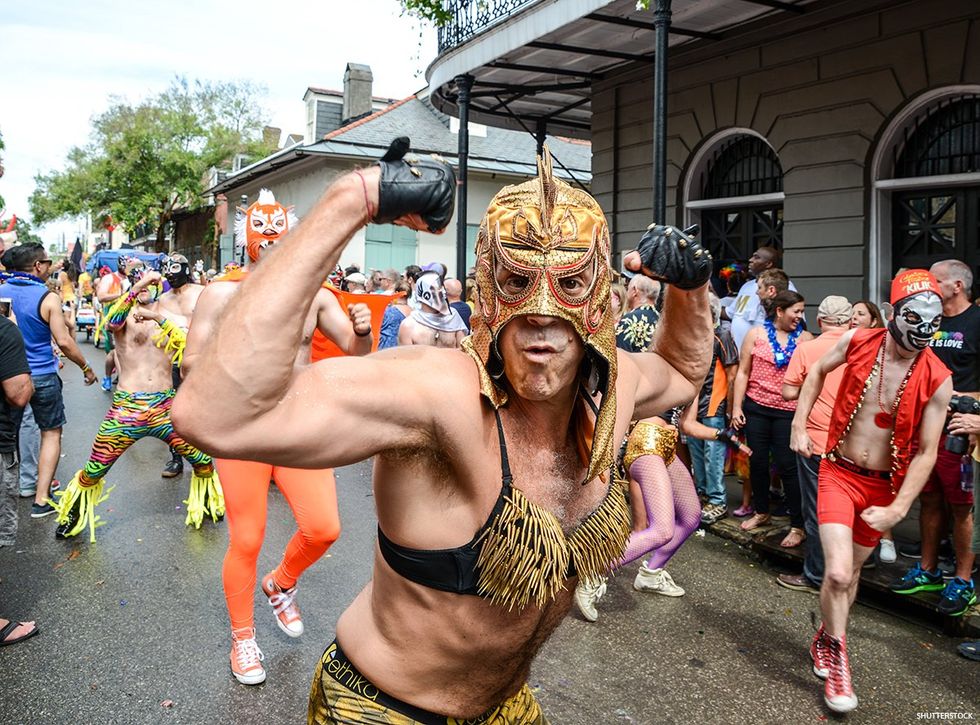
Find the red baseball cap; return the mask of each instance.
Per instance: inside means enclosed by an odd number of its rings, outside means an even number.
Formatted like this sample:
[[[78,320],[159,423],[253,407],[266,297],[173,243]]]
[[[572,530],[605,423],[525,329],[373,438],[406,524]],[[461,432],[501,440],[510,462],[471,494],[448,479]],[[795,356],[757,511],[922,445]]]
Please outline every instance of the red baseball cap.
[[[909,269],[896,276],[892,282],[890,300],[893,306],[905,298],[924,292],[932,292],[941,297],[941,293],[937,280],[927,269]]]

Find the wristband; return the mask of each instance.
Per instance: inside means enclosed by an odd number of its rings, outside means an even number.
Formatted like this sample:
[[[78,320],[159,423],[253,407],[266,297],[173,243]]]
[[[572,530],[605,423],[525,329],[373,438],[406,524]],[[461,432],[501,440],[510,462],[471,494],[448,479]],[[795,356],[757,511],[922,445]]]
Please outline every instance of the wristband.
[[[376,217],[377,211],[370,202],[366,181],[360,169],[355,169],[353,173],[359,177],[362,185],[366,210],[369,223]]]
[[[81,370],[83,374],[88,371],[92,370],[90,363],[86,361],[84,366],[81,369]]]

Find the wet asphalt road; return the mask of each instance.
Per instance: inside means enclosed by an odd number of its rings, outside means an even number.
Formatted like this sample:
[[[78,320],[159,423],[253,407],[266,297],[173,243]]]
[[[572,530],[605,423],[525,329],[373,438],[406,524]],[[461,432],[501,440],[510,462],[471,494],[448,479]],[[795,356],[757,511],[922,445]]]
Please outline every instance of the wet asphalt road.
[[[159,478],[168,453],[163,444],[150,439],[134,446],[106,479],[116,487],[101,512],[106,524],[98,530],[98,543],[55,541],[53,518],[30,520],[28,500],[20,501],[20,532],[16,547],[0,549],[0,616],[37,620],[43,632],[29,641],[0,650],[0,723],[303,723],[311,675],[342,610],[369,578],[375,533],[369,462],[336,471],[343,530],[340,540],[301,580],[299,595],[307,633],[292,641],[278,630],[263,596],[256,596],[256,623],[269,677],[263,686],[245,687],[233,680],[228,667],[228,624],[219,575],[226,542],[225,524],[205,523],[199,532],[183,526],[189,473],[178,479]],[[644,723],[807,723],[838,719],[824,710],[819,683],[810,672],[807,647],[818,610],[816,597],[777,588],[771,572],[740,547],[710,535],[692,537],[669,565],[675,579],[689,593],[674,600],[631,590],[635,566],[611,580],[596,624],[589,624],[573,611],[539,655],[530,681],[553,725]],[[980,664],[957,657],[954,640],[927,626],[857,605],[849,636],[859,709],[845,720],[852,723],[928,723],[919,713],[957,713],[968,722],[980,717]],[[81,384],[79,372],[69,363],[64,372],[68,417],[59,476],[66,481],[83,462],[110,396]],[[272,488],[265,544],[259,562],[260,575],[273,567],[295,527],[283,497]],[[102,356],[86,344],[83,348],[99,372]]]

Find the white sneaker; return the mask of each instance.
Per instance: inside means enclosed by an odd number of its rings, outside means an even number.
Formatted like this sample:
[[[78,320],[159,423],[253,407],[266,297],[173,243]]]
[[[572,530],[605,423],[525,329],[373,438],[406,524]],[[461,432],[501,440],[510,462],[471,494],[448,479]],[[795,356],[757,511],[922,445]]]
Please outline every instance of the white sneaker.
[[[887,563],[895,563],[897,556],[895,545],[893,540],[885,539],[880,539],[879,557],[880,561]]]
[[[248,685],[255,685],[264,682],[266,678],[266,673],[261,663],[264,657],[255,640],[255,629],[246,630],[240,630],[241,636],[233,632],[232,645],[230,656],[230,663],[233,674],[240,683]]]
[[[598,613],[596,608],[596,604],[601,597],[606,593],[607,587],[607,581],[606,577],[600,577],[595,581],[587,581],[580,579],[575,591],[574,598],[576,604],[579,610],[587,621],[594,622],[598,620]]]
[[[634,589],[638,591],[658,593],[665,596],[678,597],[685,595],[685,590],[674,583],[670,574],[664,568],[651,569],[642,563],[634,581]]]

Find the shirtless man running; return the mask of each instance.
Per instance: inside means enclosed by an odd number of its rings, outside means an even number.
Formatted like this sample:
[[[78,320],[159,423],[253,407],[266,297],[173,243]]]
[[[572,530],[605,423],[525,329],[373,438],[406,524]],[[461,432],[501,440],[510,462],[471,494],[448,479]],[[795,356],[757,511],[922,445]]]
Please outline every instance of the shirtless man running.
[[[303,572],[323,555],[341,533],[333,471],[326,466],[313,470],[221,457],[215,463],[224,482],[229,530],[229,545],[223,564],[223,582],[232,631],[230,658],[231,672],[240,683],[252,685],[266,681],[263,655],[256,642],[253,607],[257,561],[266,525],[267,497],[270,479],[274,479],[293,511],[298,527],[278,566],[263,577],[261,585],[276,618],[279,628],[291,638],[303,634],[303,624],[296,600],[297,582]],[[220,317],[253,269],[261,268],[260,258],[272,249],[277,240],[298,222],[289,209],[277,203],[269,190],[262,190],[256,203],[237,212],[236,235],[247,250],[252,265],[246,270],[234,270],[210,283],[200,297],[192,322],[182,369],[188,386],[201,375],[191,374],[198,364],[198,357],[215,334]],[[291,350],[287,359],[298,373],[310,366],[312,334],[318,330],[349,355],[365,355],[371,351],[372,339],[370,308],[361,302],[343,310],[334,294],[321,286],[312,299],[289,309],[288,319],[301,321],[301,337],[297,349]],[[244,325],[235,340],[222,342],[238,350],[244,346],[257,351],[276,336],[275,324],[256,338],[249,338],[252,331]],[[244,402],[249,399],[253,370],[240,380],[241,387],[233,394]],[[282,279],[297,279],[296,269]],[[269,430],[266,435],[279,436],[285,432]],[[252,457],[250,452],[240,450],[237,454]]]
[[[856,596],[862,566],[883,534],[904,518],[928,479],[934,465],[952,389],[950,373],[928,346],[942,319],[942,300],[936,279],[926,270],[914,269],[899,274],[892,282],[891,299],[895,314],[887,329],[856,329],[844,334],[835,346],[816,362],[802,387],[792,425],[791,448],[808,459],[813,453],[813,444],[806,430],[806,421],[829,372],[846,363],[828,433],[827,451],[821,464],[818,481],[817,516],[826,565],[820,595],[823,621],[810,646],[814,674],[825,680],[825,702],[831,710],[841,713],[856,709],[858,702],[853,690],[845,637],[849,610]]]
[[[190,486],[185,523],[199,528],[206,514],[216,521],[224,512],[221,488],[216,476],[211,458],[184,441],[174,430],[169,416],[175,392],[170,369],[183,348],[184,334],[180,326],[169,320],[157,301],[163,279],[158,272],[147,270],[143,262],[131,259],[124,263],[127,277],[132,286],[126,295],[117,299],[106,313],[106,324],[115,337],[116,361],[119,379],[112,403],[97,433],[88,462],[75,475],[55,505],[58,513],[56,537],[61,539],[79,535],[88,525],[91,541],[95,541],[95,528],[102,523],[94,508],[108,497],[108,491],[103,491],[103,479],[117,459],[136,441],[147,436],[155,437],[171,445],[192,463],[194,470]]]
[[[468,719],[483,723],[545,723],[526,681],[535,653],[567,614],[578,577],[597,578],[622,553],[632,521],[622,483],[613,481],[614,448],[633,420],[692,400],[711,360],[711,320],[705,283],[710,275],[710,256],[676,229],[652,226],[626,264],[670,282],[656,352],[637,355],[616,351],[610,295],[609,238],[603,214],[592,197],[552,177],[549,154],[539,162],[539,178],[501,190],[489,207],[477,240],[479,302],[474,331],[461,350],[418,346],[393,348],[362,358],[333,358],[299,370],[291,363],[304,339],[303,319],[292,313],[315,299],[321,283],[318,270],[333,269],[350,238],[367,223],[392,223],[439,233],[451,218],[456,183],[451,167],[439,159],[390,153],[380,165],[343,175],[328,189],[300,227],[272,252],[229,304],[178,397],[175,413],[183,433],[218,453],[311,467],[347,465],[376,455],[373,482],[380,530],[372,580],[338,620],[336,641],[328,647],[314,675],[308,723],[445,723]]]

